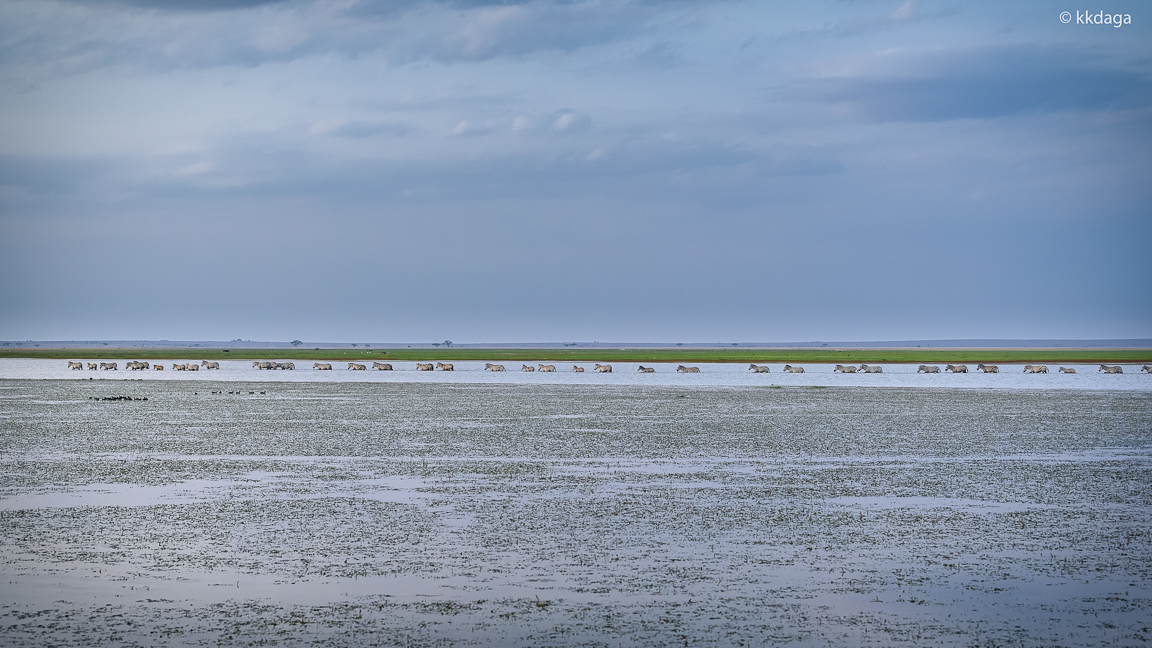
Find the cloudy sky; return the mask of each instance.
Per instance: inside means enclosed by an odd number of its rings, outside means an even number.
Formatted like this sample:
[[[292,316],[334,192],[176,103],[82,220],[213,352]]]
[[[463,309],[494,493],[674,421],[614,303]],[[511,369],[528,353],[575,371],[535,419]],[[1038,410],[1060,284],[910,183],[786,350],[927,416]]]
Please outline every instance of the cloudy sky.
[[[0,339],[233,339],[357,341],[765,341],[959,338],[1152,338],[1152,4],[1121,0],[1076,8],[1069,2],[848,1],[806,2],[635,0],[496,1],[470,0],[9,0],[0,4]],[[1132,23],[1121,28],[1060,22],[1061,11],[1130,13]]]

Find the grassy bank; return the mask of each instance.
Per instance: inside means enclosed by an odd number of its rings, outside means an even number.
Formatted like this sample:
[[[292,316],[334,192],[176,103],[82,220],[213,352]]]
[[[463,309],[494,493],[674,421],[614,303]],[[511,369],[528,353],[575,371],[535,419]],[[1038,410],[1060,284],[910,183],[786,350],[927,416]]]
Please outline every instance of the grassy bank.
[[[0,358],[187,360],[308,360],[331,361],[382,360],[409,361],[466,361],[470,360],[520,362],[550,361],[561,362],[657,362],[690,363],[728,362],[739,363],[1007,363],[1152,363],[1152,349],[1039,349],[921,349],[830,349],[580,349],[576,348],[548,349],[441,348],[431,349],[256,349],[162,348],[154,349],[101,347],[78,349],[38,348],[0,349]]]

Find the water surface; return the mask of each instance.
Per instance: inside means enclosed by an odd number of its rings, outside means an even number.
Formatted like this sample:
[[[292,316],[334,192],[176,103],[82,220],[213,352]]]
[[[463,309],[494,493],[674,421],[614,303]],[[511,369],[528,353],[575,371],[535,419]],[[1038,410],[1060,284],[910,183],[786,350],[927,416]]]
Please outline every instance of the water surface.
[[[596,384],[504,384],[281,380],[266,381],[144,380],[2,380],[0,393],[0,644],[9,645],[481,645],[851,645],[1136,645],[1145,638],[1152,605],[1152,398],[1144,391],[997,389]],[[149,400],[92,400],[123,395]]]

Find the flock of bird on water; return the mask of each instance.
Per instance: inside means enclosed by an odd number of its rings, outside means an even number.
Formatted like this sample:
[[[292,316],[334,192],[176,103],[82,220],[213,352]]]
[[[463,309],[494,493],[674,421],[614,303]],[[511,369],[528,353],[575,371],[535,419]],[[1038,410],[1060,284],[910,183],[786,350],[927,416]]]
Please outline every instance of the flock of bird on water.
[[[860,367],[836,364],[833,371],[839,373],[883,373],[882,366],[862,364]],[[202,367],[206,370],[220,369],[219,363],[205,360],[198,364],[192,362],[172,365],[172,369],[178,371],[197,371]],[[294,362],[254,361],[251,366],[260,370],[295,370]],[[454,364],[438,362],[434,363],[415,363],[418,371],[454,371]],[[124,366],[130,370],[164,370],[164,364],[151,365],[143,361],[129,361]],[[87,362],[87,370],[118,370],[117,362]],[[536,367],[521,365],[522,372],[553,372],[557,370],[555,365],[541,363]],[[1024,365],[1023,373],[1049,373],[1047,365]],[[1123,374],[1122,366],[1100,364],[1097,372]],[[941,373],[940,367],[933,365],[920,365],[916,373]],[[968,373],[968,366],[947,364],[945,371],[953,373]],[[982,364],[977,365],[976,369],[985,373],[1000,373],[999,366]],[[766,365],[749,364],[749,370],[755,373],[770,373],[770,367]],[[700,367],[679,365],[675,371],[682,373],[700,373]],[[372,362],[373,370],[391,371],[394,367],[390,363]],[[595,363],[594,371],[600,373],[612,373],[612,365]],[[486,363],[485,371],[506,372],[505,365]],[[367,365],[349,361],[347,370],[367,371]],[[782,370],[787,373],[804,373],[804,367],[785,365]],[[333,370],[332,363],[313,363],[313,370]],[[69,361],[68,365],[71,370],[84,370],[84,363]],[[654,373],[656,368],[639,365],[638,373]],[[1076,368],[1060,366],[1059,373],[1076,374]],[[1140,368],[1143,372],[1152,373],[1152,365],[1145,364]],[[585,368],[575,364],[572,371],[579,373],[585,372]]]

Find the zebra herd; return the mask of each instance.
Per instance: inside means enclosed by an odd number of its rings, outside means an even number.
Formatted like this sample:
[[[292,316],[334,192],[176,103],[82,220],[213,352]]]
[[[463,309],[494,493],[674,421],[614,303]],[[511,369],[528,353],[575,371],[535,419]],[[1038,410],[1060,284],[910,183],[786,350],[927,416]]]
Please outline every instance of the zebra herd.
[[[219,363],[204,360],[199,364],[192,362],[172,365],[172,370],[179,371],[197,371],[202,367],[206,370],[220,369]],[[145,361],[129,361],[125,363],[126,370],[145,370],[152,369],[156,371],[164,371],[164,365],[159,363],[152,365]],[[88,370],[118,370],[118,362],[100,362],[99,365],[88,361],[86,365]],[[81,362],[68,361],[68,367],[72,370],[84,370],[85,364]]]
[[[172,370],[179,371],[218,370],[220,366],[218,362],[204,360],[197,364],[193,362],[172,365]],[[882,366],[862,364],[860,367],[836,364],[833,373],[883,373]],[[254,361],[251,366],[260,370],[295,370],[294,362]],[[433,363],[415,363],[418,371],[454,371],[454,364],[437,362]],[[164,366],[158,363],[154,365],[141,361],[127,361],[124,367],[129,370],[164,370]],[[541,363],[536,366],[522,365],[521,372],[556,372],[556,365]],[[85,365],[88,370],[118,370],[117,362],[89,362]],[[1113,374],[1123,374],[1122,366],[1100,364],[1098,372]],[[1023,373],[1049,373],[1047,365],[1024,365]],[[999,366],[980,363],[975,370],[986,373],[1000,373]],[[948,364],[943,371],[954,373],[968,373],[968,366]],[[917,373],[941,373],[941,367],[933,365],[919,365]],[[770,366],[750,364],[748,369],[754,373],[770,373]],[[681,373],[700,373],[700,367],[679,365],[675,371]],[[500,372],[507,371],[503,364],[485,363],[485,371]],[[373,370],[388,371],[394,370],[391,363],[372,362]],[[612,373],[612,365],[596,363],[593,370],[598,373]],[[367,365],[349,361],[346,370],[367,371]],[[804,367],[784,365],[784,373],[804,373]],[[332,363],[313,363],[313,370],[333,370]],[[84,370],[85,363],[69,360],[68,367],[72,370]],[[1060,366],[1059,373],[1076,374],[1076,368]],[[654,373],[656,368],[639,365],[637,372]],[[1144,364],[1139,371],[1152,373],[1152,365]],[[572,372],[583,373],[586,368],[574,364]]]
[[[1022,372],[1034,374],[1049,373],[1047,365],[1024,365]],[[1122,366],[1100,364],[1098,371],[1108,374],[1123,374]],[[1000,373],[998,365],[977,364],[977,370],[987,373]],[[954,373],[968,373],[968,367],[964,365],[954,365],[948,364],[945,370]],[[940,373],[940,368],[936,366],[920,365],[916,373]],[[1076,368],[1060,366],[1059,373],[1072,374],[1077,373]],[[1141,371],[1152,374],[1152,365],[1142,365]]]
[[[253,361],[252,366],[260,370],[294,370],[295,366],[293,362],[289,362],[259,361]]]

